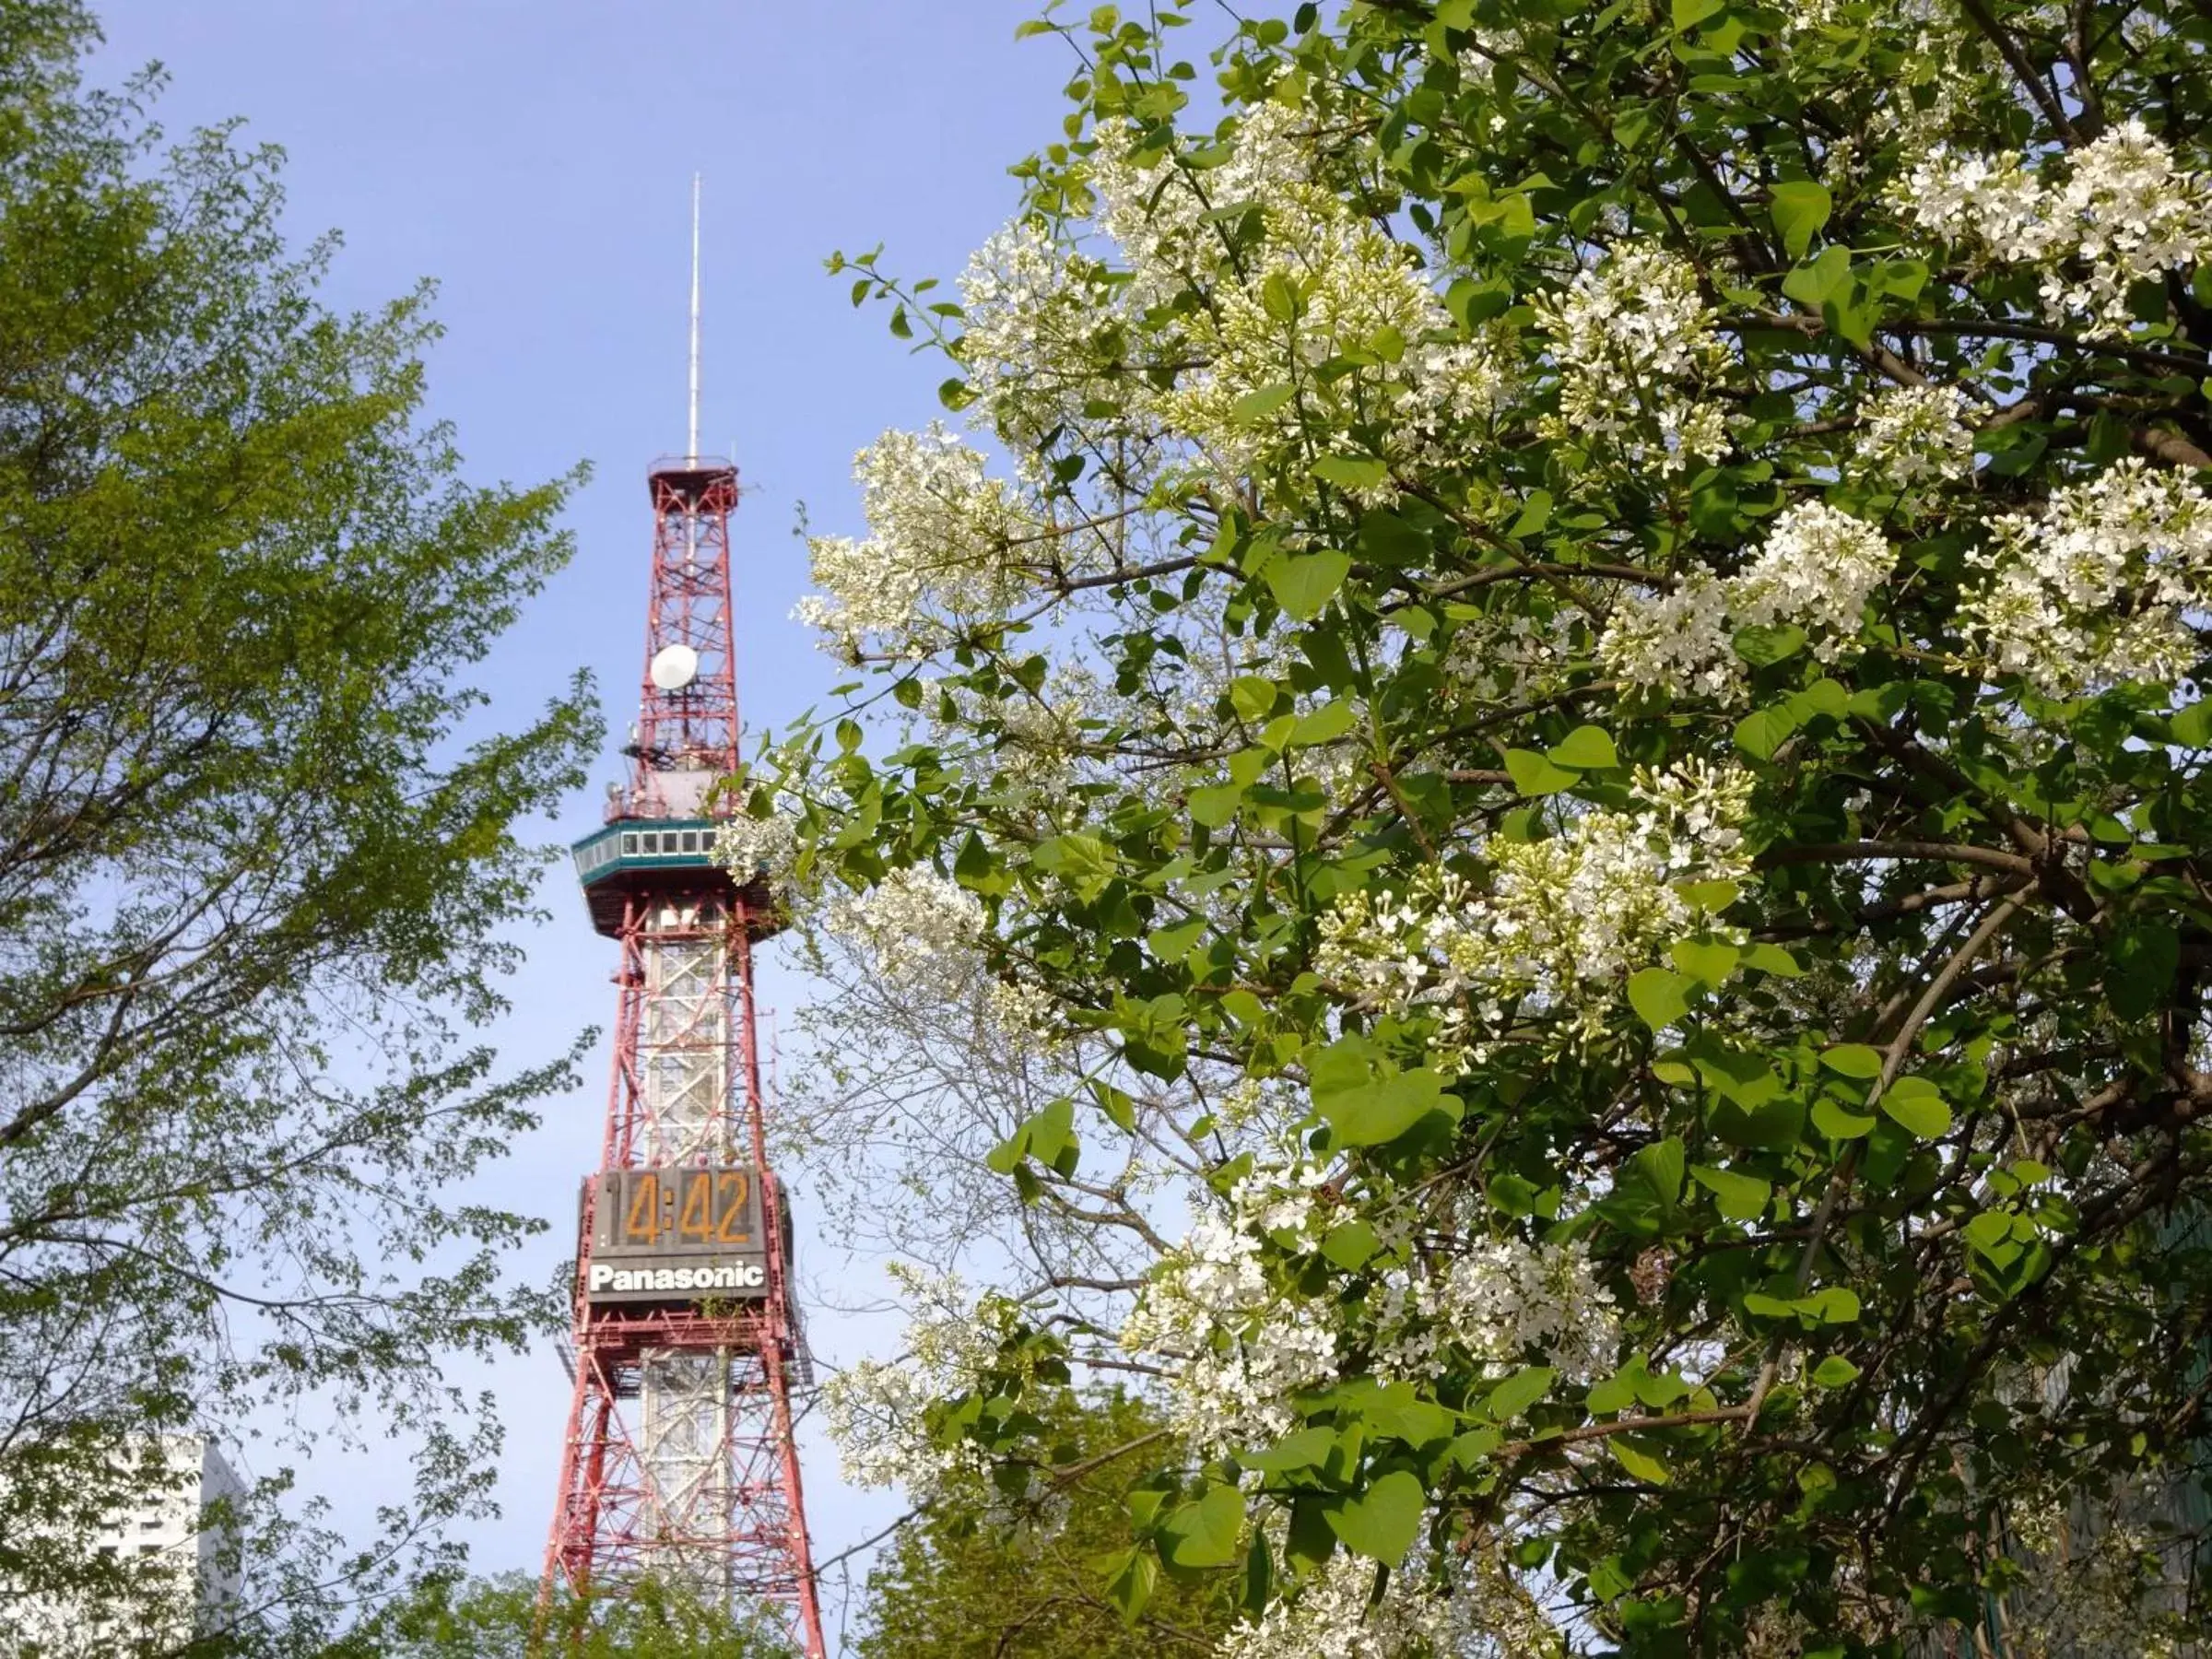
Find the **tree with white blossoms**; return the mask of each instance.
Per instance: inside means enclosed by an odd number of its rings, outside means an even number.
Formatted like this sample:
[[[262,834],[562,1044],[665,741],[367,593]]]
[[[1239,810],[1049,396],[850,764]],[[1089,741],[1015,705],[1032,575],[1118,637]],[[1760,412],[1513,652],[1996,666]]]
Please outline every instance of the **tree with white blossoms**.
[[[1006,1224],[1093,1225],[1116,1267],[1023,1256],[920,1410],[931,1462],[1000,1469],[1015,1493],[1057,1478],[1040,1402],[1089,1368],[1146,1381],[1171,1427],[1105,1590],[1136,1618],[1161,1575],[1239,1574],[1237,1654],[2031,1651],[2007,1629],[2131,1629],[2143,1648],[2202,1634],[2178,1525],[2207,1430],[2212,1071],[2202,1011],[2212,955],[2212,703],[2199,700],[2212,606],[2212,16],[2198,0],[2120,3],[1382,0],[1233,26],[1208,57],[1175,0],[1137,19],[1041,20],[1077,62],[1065,134],[1023,166],[1017,216],[947,294],[865,258],[834,264],[951,364],[942,400],[970,429],[888,435],[860,458],[866,533],[818,542],[810,620],[858,670],[841,708],[775,743],[745,780],[799,898],[901,975],[953,972],[909,1006],[976,1008],[1036,1096],[984,1155],[1008,1180]],[[2045,1617],[2057,1583],[2094,1586],[2112,1615]]]

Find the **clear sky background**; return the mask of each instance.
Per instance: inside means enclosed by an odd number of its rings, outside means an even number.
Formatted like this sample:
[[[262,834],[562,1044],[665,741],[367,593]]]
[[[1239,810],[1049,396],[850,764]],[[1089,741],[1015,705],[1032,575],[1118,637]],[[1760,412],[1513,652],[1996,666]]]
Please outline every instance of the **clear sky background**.
[[[593,671],[615,732],[629,722],[640,674],[651,527],[643,477],[651,458],[683,449],[688,190],[694,169],[705,174],[703,448],[733,451],[747,492],[733,529],[740,699],[752,728],[782,724],[839,677],[788,613],[806,586],[806,550],[792,532],[802,502],[818,532],[860,528],[851,455],[884,428],[928,420],[945,366],[889,338],[879,307],[855,312],[822,258],[886,242],[888,270],[950,278],[1017,202],[1006,166],[1056,136],[1071,61],[1058,41],[1012,40],[1032,0],[94,0],[108,39],[95,74],[112,81],[158,58],[172,76],[159,113],[171,131],[242,115],[246,139],[283,146],[294,238],[338,229],[347,241],[326,295],[340,309],[369,307],[435,276],[446,336],[430,360],[430,413],[454,422],[472,478],[538,481],[588,459],[596,474],[569,513],[578,556],[487,665],[496,712],[520,721],[581,666]],[[498,1391],[509,1431],[498,1485],[503,1515],[468,1534],[479,1570],[538,1569],[550,1512],[569,1386],[550,1351],[454,1376]],[[520,1063],[559,1051],[582,1028],[613,1020],[612,947],[594,935],[563,867],[545,886],[552,921],[527,935],[515,1018],[497,1035]],[[576,1184],[595,1159],[606,1100],[604,1041],[584,1082],[476,1194],[554,1223],[527,1275],[539,1280],[571,1246]],[[842,1361],[893,1339],[897,1323],[831,1311],[874,1296],[877,1273],[804,1230],[801,1272],[817,1295],[809,1330],[825,1359]],[[809,1431],[801,1448],[818,1559],[846,1549],[900,1512],[895,1497],[843,1489],[830,1448]],[[307,1479],[350,1517],[405,1489],[390,1457],[318,1458]],[[598,823],[602,786],[620,773],[612,752],[546,838],[572,839]],[[803,993],[770,948],[763,999],[788,1010]]]

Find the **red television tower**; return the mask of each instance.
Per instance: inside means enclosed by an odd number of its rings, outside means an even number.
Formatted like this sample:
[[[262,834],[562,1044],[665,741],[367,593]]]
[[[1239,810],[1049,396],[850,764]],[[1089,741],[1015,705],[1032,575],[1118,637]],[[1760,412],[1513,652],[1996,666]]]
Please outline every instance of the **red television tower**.
[[[715,1602],[768,1612],[808,1659],[825,1654],[793,1428],[792,1392],[812,1379],[791,1281],[791,1230],[783,1194],[767,1163],[752,968],[753,947],[782,925],[764,882],[737,882],[712,857],[719,825],[738,808],[712,792],[739,761],[727,521],[739,495],[735,466],[699,453],[698,182],[694,179],[689,453],[655,463],[649,475],[654,529],[641,700],[627,784],[611,790],[606,826],[574,847],[594,926],[620,945],[612,1083],[599,1169],[582,1187],[571,1346],[573,1389],[545,1579],[603,1594],[648,1575],[680,1583]]]

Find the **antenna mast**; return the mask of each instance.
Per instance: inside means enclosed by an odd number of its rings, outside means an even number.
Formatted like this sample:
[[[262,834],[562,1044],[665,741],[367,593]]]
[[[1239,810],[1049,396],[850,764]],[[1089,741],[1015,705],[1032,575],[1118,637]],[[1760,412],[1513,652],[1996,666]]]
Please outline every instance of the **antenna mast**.
[[[688,378],[688,428],[687,457],[695,462],[699,456],[699,429],[700,382],[700,173],[695,172],[692,182]]]

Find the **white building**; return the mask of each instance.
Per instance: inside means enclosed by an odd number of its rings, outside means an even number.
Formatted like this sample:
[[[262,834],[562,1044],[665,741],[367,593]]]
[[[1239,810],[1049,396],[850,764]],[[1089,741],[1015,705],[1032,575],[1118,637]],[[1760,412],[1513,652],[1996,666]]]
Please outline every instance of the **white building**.
[[[182,1646],[194,1631],[218,1628],[231,1618],[239,1594],[235,1521],[213,1506],[243,1497],[244,1488],[209,1438],[178,1434],[150,1438],[133,1446],[140,1494],[134,1502],[114,1509],[83,1544],[89,1553],[125,1571],[134,1590],[127,1597],[51,1596],[11,1607],[13,1630],[0,1632],[0,1653],[14,1659],[94,1659]]]

